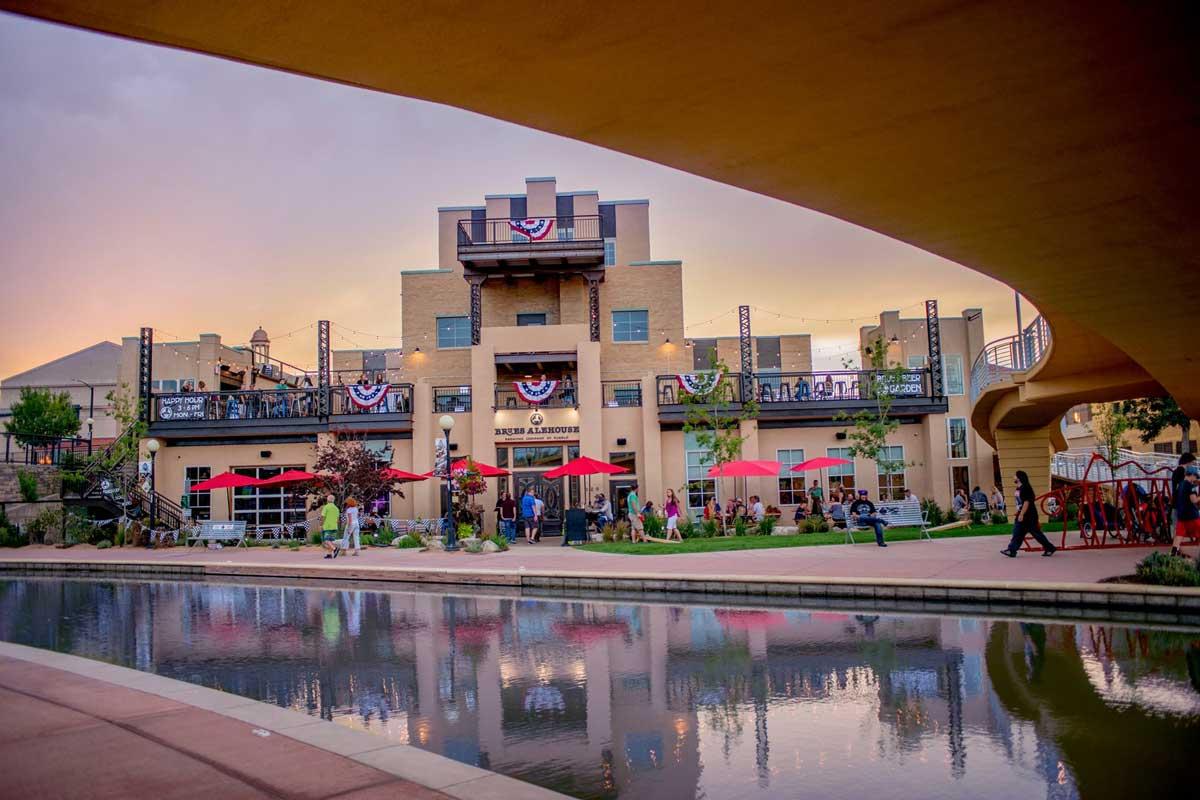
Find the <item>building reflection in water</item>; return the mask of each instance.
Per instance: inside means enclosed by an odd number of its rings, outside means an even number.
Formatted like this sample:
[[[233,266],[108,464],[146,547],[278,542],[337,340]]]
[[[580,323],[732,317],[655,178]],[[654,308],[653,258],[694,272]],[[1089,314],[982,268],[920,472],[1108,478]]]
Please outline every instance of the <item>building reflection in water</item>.
[[[585,798],[650,798],[818,796],[1129,797],[1169,791],[1191,779],[1186,757],[1200,742],[1200,635],[1104,625],[1049,625],[957,618],[541,600],[410,592],[215,584],[18,579],[0,583],[0,637],[125,664],[297,709]]]

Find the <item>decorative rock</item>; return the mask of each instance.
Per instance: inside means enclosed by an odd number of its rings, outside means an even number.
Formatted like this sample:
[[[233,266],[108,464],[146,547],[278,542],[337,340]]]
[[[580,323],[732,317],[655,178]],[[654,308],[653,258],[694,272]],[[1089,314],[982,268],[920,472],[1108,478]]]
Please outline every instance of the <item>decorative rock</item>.
[[[444,544],[440,539],[433,538],[426,540],[426,550],[435,550],[440,551],[446,549]]]
[[[391,546],[396,547],[401,540],[406,537],[402,536],[395,536],[391,541]]]
[[[483,542],[482,547],[482,552],[489,553],[499,552],[501,547],[493,541],[489,539]]]

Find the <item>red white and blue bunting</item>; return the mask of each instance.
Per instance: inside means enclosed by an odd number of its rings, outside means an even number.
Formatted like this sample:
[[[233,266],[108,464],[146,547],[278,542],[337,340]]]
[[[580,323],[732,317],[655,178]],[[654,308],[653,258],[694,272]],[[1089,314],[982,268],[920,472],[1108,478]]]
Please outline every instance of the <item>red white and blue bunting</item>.
[[[677,374],[677,380],[682,390],[690,395],[708,392],[719,384],[723,376],[722,372],[704,372],[700,373]]]
[[[513,383],[519,396],[527,403],[540,404],[552,396],[559,383],[557,380],[547,380],[543,381],[520,381]]]
[[[532,241],[542,240],[550,233],[555,222],[555,218],[529,218],[521,220],[510,219],[508,223],[512,231],[525,237]]]
[[[365,385],[353,384],[346,387],[350,401],[355,406],[362,409],[372,408],[381,404],[385,399],[389,388],[389,384],[371,385]]]

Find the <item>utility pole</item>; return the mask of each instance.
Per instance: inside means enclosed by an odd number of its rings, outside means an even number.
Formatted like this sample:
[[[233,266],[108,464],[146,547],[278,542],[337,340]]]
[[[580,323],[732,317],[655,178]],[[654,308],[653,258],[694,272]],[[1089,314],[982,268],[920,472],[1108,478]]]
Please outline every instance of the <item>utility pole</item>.
[[[1021,304],[1021,297],[1019,291],[1014,290],[1015,305],[1016,311],[1016,335],[1017,349],[1015,354],[1017,357],[1017,362],[1013,367],[1017,369],[1023,369],[1025,360],[1025,348],[1023,338],[1023,330]]]

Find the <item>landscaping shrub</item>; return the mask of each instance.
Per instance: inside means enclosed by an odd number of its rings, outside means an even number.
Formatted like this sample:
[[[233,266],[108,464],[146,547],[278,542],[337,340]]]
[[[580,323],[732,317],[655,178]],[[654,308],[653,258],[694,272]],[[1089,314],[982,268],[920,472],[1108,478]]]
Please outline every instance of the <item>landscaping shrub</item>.
[[[1008,522],[1007,514],[997,511],[992,511],[990,517],[991,523],[995,525],[1004,524]]]
[[[318,530],[314,530],[309,534],[308,539],[310,544],[318,545],[322,545],[322,531]]]
[[[924,499],[921,502],[923,512],[926,514],[929,527],[935,527],[943,524],[945,519],[942,511],[935,501]]]
[[[299,540],[294,539],[287,542],[289,550],[295,552],[299,551],[302,545]]]
[[[803,533],[822,533],[830,531],[829,523],[822,517],[818,516],[810,516],[801,522],[798,530]]]
[[[757,527],[759,535],[768,536],[772,535],[774,529],[778,521],[775,517],[768,516],[759,522]]]
[[[19,487],[19,493],[23,502],[34,502],[38,500],[39,496],[37,480],[36,474],[27,470],[19,470],[17,474]]]
[[[737,517],[734,522],[734,535],[739,537],[749,535],[750,527],[745,517]]]
[[[474,523],[462,522],[457,525],[456,534],[459,540],[475,538],[475,528]]]
[[[482,552],[483,540],[478,540],[473,539],[464,545],[464,550],[468,553],[477,554]]]
[[[116,527],[116,530],[114,536],[114,544],[118,547],[123,547],[126,539],[126,528],[125,524],[119,522]]]
[[[696,536],[694,523],[689,518],[685,518],[678,521],[677,527],[681,537],[685,539],[689,538],[693,538]]]
[[[1142,583],[1167,586],[1200,586],[1200,572],[1192,559],[1181,555],[1172,555],[1162,552],[1155,552],[1143,559],[1136,567],[1136,574]]]
[[[406,536],[399,538],[395,545],[399,549],[407,549],[424,547],[424,543],[419,534],[410,532]]]
[[[630,532],[631,528],[630,523],[626,520],[621,520],[616,523],[614,535],[614,541],[626,541],[630,539]]]
[[[971,518],[972,524],[979,525],[983,524],[986,512],[982,510],[971,510]]]
[[[96,545],[97,549],[107,549],[112,547],[112,542],[106,539],[99,541]]]
[[[702,521],[697,535],[707,538],[711,538],[716,537],[719,533],[719,525],[716,519],[708,519]]]
[[[645,534],[652,537],[661,538],[665,527],[665,522],[662,518],[655,514],[648,514],[643,523]]]
[[[0,508],[0,547],[18,547],[27,543],[25,536],[22,535],[15,525],[9,521],[3,508]]]
[[[606,523],[601,529],[601,534],[603,542],[614,542],[616,535],[616,527],[611,523]]]
[[[25,525],[31,543],[57,544],[62,541],[62,508],[47,507],[42,510],[31,520]]]

